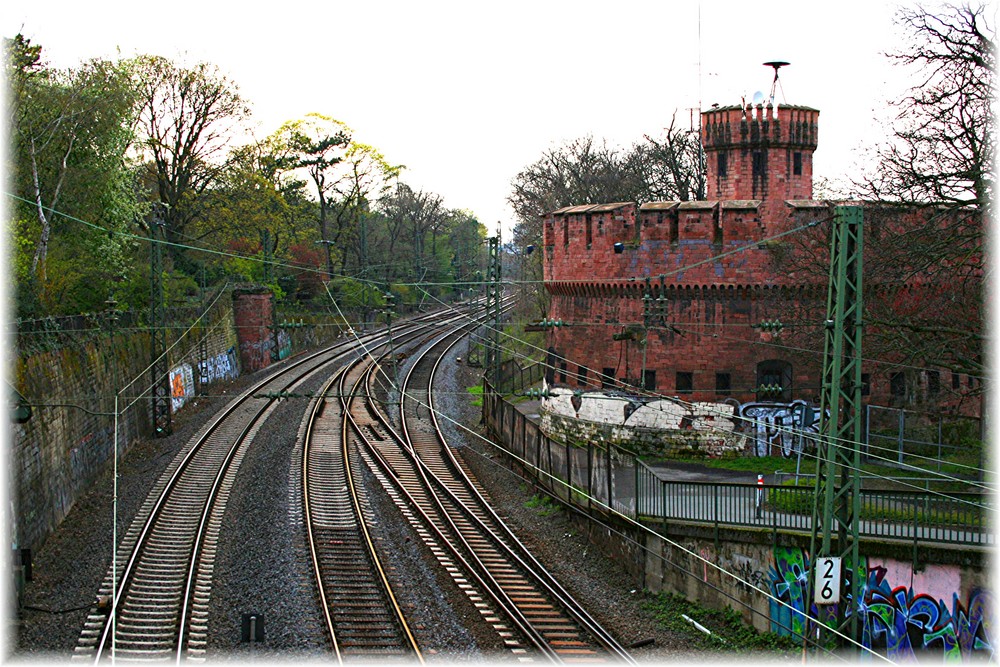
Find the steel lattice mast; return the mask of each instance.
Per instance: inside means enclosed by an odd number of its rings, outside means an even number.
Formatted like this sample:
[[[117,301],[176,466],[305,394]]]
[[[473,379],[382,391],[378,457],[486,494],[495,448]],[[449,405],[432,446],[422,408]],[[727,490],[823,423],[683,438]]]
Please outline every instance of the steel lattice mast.
[[[151,304],[150,308],[151,350],[150,382],[152,399],[152,413],[154,432],[157,437],[167,436],[172,432],[171,415],[171,397],[166,337],[167,320],[163,289],[163,249],[161,236],[165,236],[165,224],[163,218],[163,205],[154,203],[150,227],[151,263]]]
[[[853,640],[859,640],[858,597],[866,574],[859,560],[858,537],[861,502],[860,498],[862,362],[862,248],[863,214],[860,206],[839,206],[835,208],[831,248],[829,286],[825,327],[825,355],[820,406],[821,414],[820,436],[818,440],[816,490],[810,551],[812,558],[811,590],[815,592],[817,585],[817,558],[839,557],[842,565],[835,619],[832,610],[820,612],[820,618],[828,625],[820,626],[822,643],[831,640],[830,626]]]
[[[489,324],[486,365],[489,381],[492,385],[494,391],[499,392],[500,366],[500,345],[501,309],[500,305],[502,288],[501,278],[500,243],[500,230],[497,235],[488,239],[489,245],[489,263],[488,267],[486,308],[491,324]]]

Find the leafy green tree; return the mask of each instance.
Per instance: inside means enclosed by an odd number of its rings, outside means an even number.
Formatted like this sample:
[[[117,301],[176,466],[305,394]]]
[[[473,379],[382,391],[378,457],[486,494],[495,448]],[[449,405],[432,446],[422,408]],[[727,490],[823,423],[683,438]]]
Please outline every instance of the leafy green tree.
[[[134,196],[134,173],[127,157],[133,138],[135,99],[128,66],[101,60],[87,62],[75,69],[60,71],[49,69],[41,61],[42,49],[20,35],[4,42],[10,94],[8,111],[12,129],[11,182],[16,195],[14,241],[19,316],[32,316],[102,308],[113,282],[123,278],[128,243],[119,232],[125,231],[138,212]]]
[[[241,279],[267,282],[276,288],[289,258],[288,251],[291,246],[307,240],[311,243],[315,236],[312,216],[315,208],[308,198],[305,183],[291,176],[296,163],[287,146],[272,137],[234,149],[216,185],[203,194],[205,201],[203,218],[192,226],[193,235],[210,246],[253,249],[252,254],[258,255],[258,264],[266,256],[272,259],[267,271],[262,265],[252,272],[246,270],[245,262],[236,258],[214,259],[209,254],[202,260],[226,268],[243,267],[238,273]]]
[[[370,206],[389,190],[391,180],[397,178],[404,167],[390,164],[379,150],[370,145],[351,141],[347,147],[342,160],[336,167],[332,189],[337,196],[333,206],[339,237],[344,247],[341,270],[345,274],[349,273],[348,256],[354,256],[356,263],[355,274],[364,279],[368,278],[368,227],[366,223],[370,218]]]
[[[334,276],[332,246],[338,244],[342,230],[339,226],[336,231],[330,229],[329,220],[332,202],[335,197],[333,189],[338,180],[331,170],[343,160],[343,154],[350,141],[350,129],[343,123],[331,117],[316,113],[310,113],[303,119],[285,122],[277,133],[288,146],[295,161],[295,166],[305,171],[314,186],[318,202],[318,223],[320,235],[319,243],[325,245],[327,276],[328,281]]]

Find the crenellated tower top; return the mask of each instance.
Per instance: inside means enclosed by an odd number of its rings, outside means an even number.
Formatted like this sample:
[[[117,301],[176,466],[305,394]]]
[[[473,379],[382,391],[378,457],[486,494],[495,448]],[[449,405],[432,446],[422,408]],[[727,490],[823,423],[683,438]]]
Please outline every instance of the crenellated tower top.
[[[718,107],[702,112],[702,144],[706,153],[708,176],[707,199],[712,200],[792,200],[812,199],[812,157],[817,145],[819,111],[808,106],[760,104],[755,105]]]

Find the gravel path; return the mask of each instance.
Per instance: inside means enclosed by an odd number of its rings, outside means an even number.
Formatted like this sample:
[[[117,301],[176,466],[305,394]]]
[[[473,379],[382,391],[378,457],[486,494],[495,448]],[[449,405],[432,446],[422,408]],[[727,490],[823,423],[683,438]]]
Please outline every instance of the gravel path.
[[[245,456],[223,523],[213,585],[209,623],[209,659],[248,659],[250,646],[240,642],[240,623],[243,613],[261,613],[265,623],[266,643],[254,648],[254,658],[289,660],[329,660],[329,655],[320,630],[301,533],[295,523],[293,451],[307,400],[281,401]],[[523,541],[624,645],[652,638],[656,642],[633,652],[642,661],[686,658],[684,639],[662,629],[642,607],[642,597],[619,567],[598,553],[561,512],[547,516],[527,505],[534,491],[493,459],[489,447],[454,426],[452,436],[464,445],[465,457],[493,498],[499,514],[507,518]],[[8,650],[19,657],[65,660],[71,655],[95,591],[110,564],[112,535],[111,467],[77,503],[63,524],[34,554],[34,580],[26,584],[23,607],[10,632]],[[367,471],[364,476],[374,535],[382,549],[391,580],[404,585],[399,598],[429,662],[509,661],[496,634],[478,622],[480,614],[440,568],[375,480]],[[136,443],[119,464],[119,535],[123,535],[150,488],[176,453],[236,392],[260,378],[243,377],[223,389],[215,388],[216,396],[198,399],[175,417],[173,434],[167,438]],[[450,362],[446,376],[449,385],[437,395],[441,411],[467,428],[478,430],[480,408],[472,406],[465,388],[479,383],[479,371]]]

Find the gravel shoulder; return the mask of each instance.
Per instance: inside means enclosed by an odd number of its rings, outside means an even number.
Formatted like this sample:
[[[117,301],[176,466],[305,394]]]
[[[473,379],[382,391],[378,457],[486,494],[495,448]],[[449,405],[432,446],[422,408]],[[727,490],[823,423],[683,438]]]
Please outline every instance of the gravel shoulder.
[[[481,371],[456,362],[454,350],[449,356],[444,384],[437,396],[442,411],[454,420],[446,429],[451,441],[460,444],[462,456],[487,491],[496,512],[506,520],[520,540],[528,546],[535,556],[587,610],[627,648],[638,642],[653,641],[640,648],[629,649],[634,658],[643,662],[674,661],[699,657],[690,650],[687,636],[665,629],[644,606],[647,594],[633,582],[624,568],[605,556],[587,537],[566,512],[536,501],[536,490],[503,464],[495,446],[481,438],[481,408],[474,405],[467,388],[481,383]]]
[[[240,616],[251,611],[265,614],[268,647],[259,647],[254,659],[309,661],[325,658],[324,647],[316,640],[315,602],[307,584],[298,535],[290,525],[291,494],[288,480],[294,443],[307,401],[286,401],[259,433],[243,464],[233,492],[234,505],[226,513],[221,537],[238,548],[220,550],[213,588],[209,631],[213,660],[251,658],[238,636]],[[479,437],[480,408],[474,406],[465,388],[480,383],[480,371],[455,362],[453,353],[436,401],[452,424],[446,427],[497,507],[523,542],[624,646],[653,638],[653,643],[632,652],[641,661],[673,661],[695,657],[683,636],[664,629],[643,606],[645,594],[636,588],[622,568],[601,553],[563,512],[552,513],[528,505],[536,493],[502,464],[493,447]],[[109,466],[54,533],[33,555],[33,581],[26,584],[21,612],[10,616],[6,658],[65,661],[71,656],[94,595],[111,562],[113,526],[112,472]],[[429,662],[509,662],[494,632],[477,630],[479,613],[435,563],[425,547],[413,548],[418,538],[370,474],[365,474],[369,510],[375,519],[373,532],[380,545],[405,545],[401,548],[383,548],[391,578],[409,585],[399,601],[411,616],[411,624]],[[259,373],[213,389],[213,396],[200,397],[176,416],[171,437],[134,443],[119,463],[118,536],[122,537],[150,488],[175,455],[234,394],[262,378]]]

